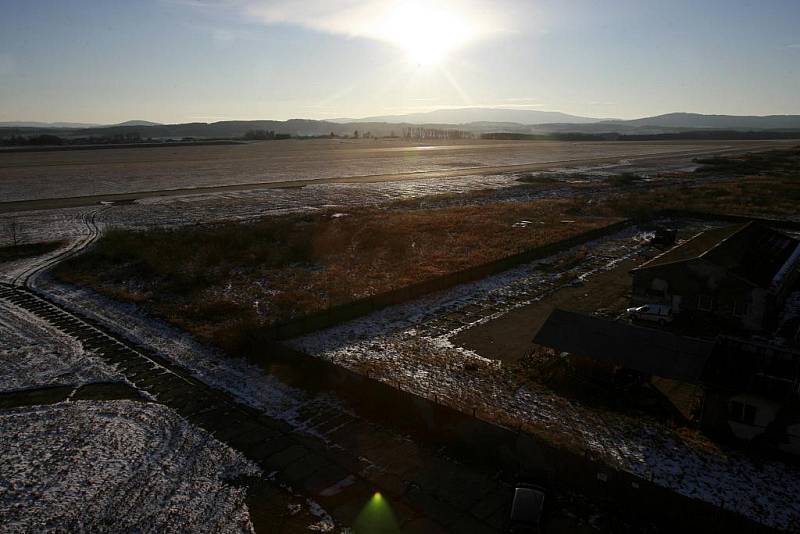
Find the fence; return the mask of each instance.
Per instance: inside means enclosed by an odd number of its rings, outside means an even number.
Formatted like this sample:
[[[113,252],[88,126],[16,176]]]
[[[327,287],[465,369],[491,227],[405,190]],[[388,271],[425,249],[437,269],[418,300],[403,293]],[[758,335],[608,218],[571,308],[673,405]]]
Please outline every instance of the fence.
[[[444,445],[457,456],[472,463],[506,471],[524,478],[532,478],[552,490],[583,494],[608,509],[639,520],[690,532],[711,529],[724,532],[757,533],[774,531],[735,512],[707,502],[685,496],[631,473],[617,469],[580,451],[549,442],[534,435],[478,419],[473,415],[422,397],[279,344],[265,346],[265,365],[284,380],[296,386],[335,392],[362,416],[380,423],[389,423],[396,429],[435,446]]]

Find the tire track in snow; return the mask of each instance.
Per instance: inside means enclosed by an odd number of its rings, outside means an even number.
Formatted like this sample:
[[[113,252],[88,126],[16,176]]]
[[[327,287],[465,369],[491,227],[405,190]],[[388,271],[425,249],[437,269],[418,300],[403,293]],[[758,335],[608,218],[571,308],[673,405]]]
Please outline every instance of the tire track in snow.
[[[403,495],[404,491],[383,486],[367,479],[347,452],[326,447],[324,443],[299,434],[290,425],[267,416],[258,410],[240,403],[223,391],[215,389],[192,377],[188,371],[178,367],[156,354],[139,347],[111,333],[97,323],[48,300],[31,289],[0,282],[0,298],[53,325],[65,334],[77,339],[86,349],[116,366],[133,385],[155,400],[172,408],[181,415],[256,462],[268,473],[275,473],[275,482],[289,488],[297,488],[311,496],[310,502],[319,502],[322,508],[335,507],[330,513],[335,524],[351,525],[365,504],[376,490],[390,497],[393,503],[406,511],[404,522],[422,518],[430,519],[427,509],[423,514]],[[325,491],[333,487],[338,489],[332,494]],[[355,481],[343,486],[342,480]]]
[[[105,206],[92,209],[81,214],[81,222],[86,228],[86,232],[82,239],[77,240],[65,249],[53,255],[35,259],[29,267],[16,275],[11,281],[12,285],[34,288],[37,278],[46,270],[60,262],[79,253],[92,244],[100,237],[101,231],[97,221],[99,215],[111,207]]]

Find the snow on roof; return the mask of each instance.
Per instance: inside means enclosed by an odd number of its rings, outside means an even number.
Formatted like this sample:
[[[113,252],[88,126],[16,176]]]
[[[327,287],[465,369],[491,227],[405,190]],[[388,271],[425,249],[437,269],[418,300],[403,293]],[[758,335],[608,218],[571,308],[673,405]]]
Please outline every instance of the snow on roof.
[[[638,271],[701,259],[720,266],[728,270],[734,275],[753,285],[767,289],[777,277],[800,243],[795,239],[762,224],[750,221],[746,223],[708,230],[675,247],[633,270]]]

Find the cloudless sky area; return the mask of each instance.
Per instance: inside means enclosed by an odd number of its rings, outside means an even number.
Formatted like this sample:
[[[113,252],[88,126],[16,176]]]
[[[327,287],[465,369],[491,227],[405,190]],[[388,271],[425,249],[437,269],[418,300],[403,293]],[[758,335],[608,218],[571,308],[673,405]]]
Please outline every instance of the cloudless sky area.
[[[0,0],[0,121],[25,120],[112,123],[133,119],[173,122],[262,119],[366,117],[456,107],[482,106],[547,110],[597,117],[633,118],[677,111],[745,115],[800,114],[800,0],[365,0],[219,0]]]

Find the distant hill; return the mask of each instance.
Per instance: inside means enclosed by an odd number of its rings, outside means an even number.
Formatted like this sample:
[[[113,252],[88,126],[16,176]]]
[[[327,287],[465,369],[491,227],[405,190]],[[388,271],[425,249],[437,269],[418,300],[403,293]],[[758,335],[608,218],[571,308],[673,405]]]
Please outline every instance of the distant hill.
[[[602,124],[622,124],[635,127],[653,127],[691,129],[695,128],[712,129],[754,129],[758,130],[767,129],[800,129],[800,115],[741,116],[727,115],[708,115],[692,113],[671,113],[657,116],[624,121],[603,121]]]
[[[559,112],[517,109],[487,108],[462,108],[458,109],[445,109],[419,113],[371,117],[356,120],[338,119],[334,122],[381,122],[419,124],[466,124],[479,122],[498,123],[514,123],[530,125],[553,123],[589,124],[602,121],[602,119],[575,116]]]
[[[153,122],[149,121],[141,120],[131,120],[116,124],[112,126],[159,126],[163,124],[161,123]]]
[[[703,138],[713,138],[715,132],[752,132],[757,136],[759,132],[785,136],[800,131],[800,115],[747,116],[711,115],[675,113],[631,120],[600,120],[542,111],[472,108],[457,110],[443,110],[427,113],[374,118],[348,122],[295,119],[284,121],[262,120],[205,123],[161,124],[139,120],[134,120],[111,126],[64,123],[40,123],[24,122],[0,123],[0,138],[49,134],[57,135],[66,139],[89,138],[109,138],[135,136],[144,140],[185,139],[226,139],[239,138],[253,130],[265,130],[296,137],[311,136],[353,136],[357,130],[362,137],[367,133],[374,137],[401,136],[409,129],[456,129],[470,132],[478,136],[482,134],[510,133],[522,135],[575,134],[594,134],[651,135],[678,134],[697,135]],[[550,120],[554,122],[529,122]],[[460,122],[470,118],[477,119]]]
[[[130,120],[118,124],[108,125],[93,123],[52,122],[18,121],[0,122],[0,128],[40,128],[79,129],[104,127],[123,126],[156,126],[162,123],[140,120]]]
[[[532,110],[481,108],[464,108],[431,111],[423,113],[370,117],[362,119],[336,119],[328,122],[339,124],[354,124],[376,123],[418,125],[451,125],[474,131],[488,132],[507,131],[536,133],[559,132],[594,133],[665,133],[698,129],[746,131],[775,130],[800,130],[800,115],[743,116],[725,115],[708,115],[692,113],[673,113],[631,120],[601,119],[577,116],[556,112]]]
[[[5,128],[66,128],[70,129],[79,128],[86,128],[100,126],[99,124],[85,123],[57,122],[47,123],[49,122],[21,121],[10,121],[8,122],[0,122],[0,127]]]

